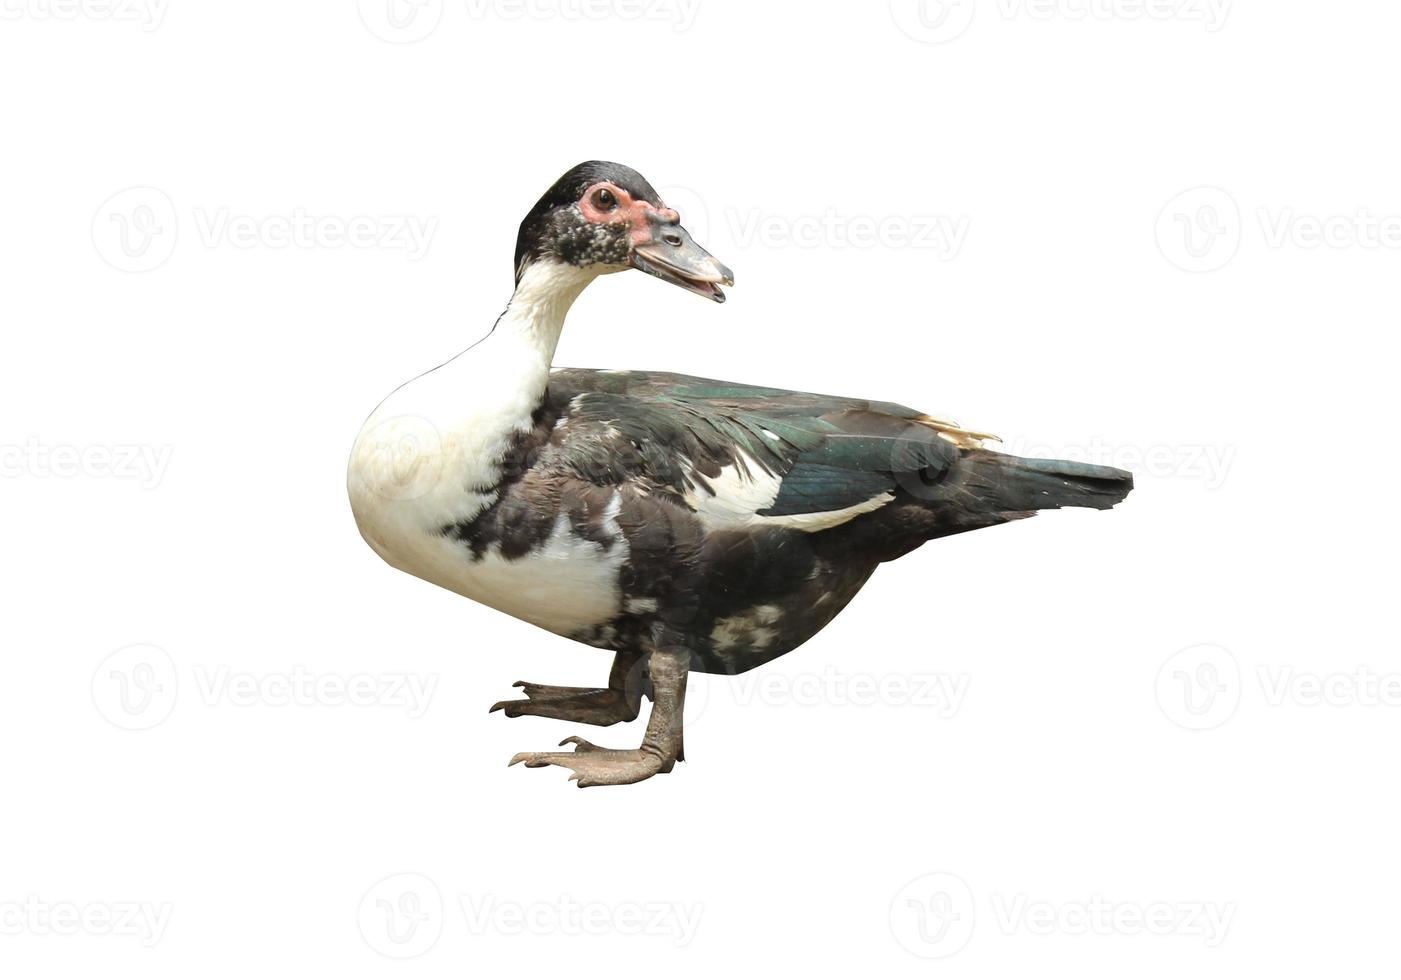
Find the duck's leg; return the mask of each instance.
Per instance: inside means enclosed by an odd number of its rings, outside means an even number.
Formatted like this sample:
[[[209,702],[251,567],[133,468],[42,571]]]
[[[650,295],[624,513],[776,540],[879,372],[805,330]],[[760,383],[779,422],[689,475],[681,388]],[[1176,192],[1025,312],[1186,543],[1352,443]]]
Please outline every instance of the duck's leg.
[[[507,717],[533,715],[601,726],[634,720],[639,713],[645,680],[641,653],[620,651],[616,654],[606,688],[585,688],[542,685],[519,681],[514,686],[524,689],[526,699],[500,701],[492,706],[491,711],[503,710]]]
[[[576,736],[568,737],[559,744],[573,744],[573,751],[525,752],[513,757],[509,765],[523,762],[528,768],[555,765],[571,769],[579,787],[635,783],[661,772],[669,772],[682,755],[682,720],[689,656],[684,650],[658,649],[649,655],[647,665],[653,690],[653,706],[641,746],[637,749],[617,750],[596,746]]]

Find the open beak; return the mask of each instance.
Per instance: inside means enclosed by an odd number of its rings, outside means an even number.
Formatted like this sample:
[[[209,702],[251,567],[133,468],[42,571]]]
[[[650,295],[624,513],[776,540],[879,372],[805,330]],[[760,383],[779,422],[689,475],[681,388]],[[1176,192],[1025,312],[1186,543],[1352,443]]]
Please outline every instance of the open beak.
[[[647,216],[646,240],[635,241],[630,259],[632,267],[722,304],[726,298],[721,285],[733,286],[733,273],[697,244],[675,218],[673,211],[668,214],[653,212]]]

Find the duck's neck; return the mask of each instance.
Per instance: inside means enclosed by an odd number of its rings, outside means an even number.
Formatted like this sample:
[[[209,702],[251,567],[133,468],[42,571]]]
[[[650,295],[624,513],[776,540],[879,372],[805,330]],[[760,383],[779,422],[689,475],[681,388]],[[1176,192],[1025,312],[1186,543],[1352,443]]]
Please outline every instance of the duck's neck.
[[[562,263],[541,259],[526,268],[507,308],[487,337],[467,353],[471,359],[489,362],[502,378],[513,380],[519,392],[534,408],[542,400],[548,383],[549,373],[567,313],[584,288],[596,277],[595,273]]]

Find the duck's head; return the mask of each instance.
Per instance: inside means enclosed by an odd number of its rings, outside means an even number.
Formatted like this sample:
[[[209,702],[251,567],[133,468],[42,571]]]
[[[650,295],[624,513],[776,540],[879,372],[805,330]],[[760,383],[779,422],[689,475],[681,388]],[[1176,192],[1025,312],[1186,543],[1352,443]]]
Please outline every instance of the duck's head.
[[[517,283],[532,264],[546,259],[602,274],[637,269],[718,302],[726,300],[720,285],[734,285],[732,272],[692,240],[675,210],[667,208],[651,185],[634,169],[615,163],[589,160],[566,172],[539,200],[520,225],[515,258]]]

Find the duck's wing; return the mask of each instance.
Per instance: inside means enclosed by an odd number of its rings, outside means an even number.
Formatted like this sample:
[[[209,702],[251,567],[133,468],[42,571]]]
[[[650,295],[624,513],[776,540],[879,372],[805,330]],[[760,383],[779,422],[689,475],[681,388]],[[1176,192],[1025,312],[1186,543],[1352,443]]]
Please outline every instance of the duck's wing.
[[[904,488],[938,485],[965,451],[979,447],[985,436],[897,404],[744,385],[668,373],[557,369],[551,376],[549,403],[554,422],[547,452],[550,464],[597,485],[630,486],[645,492],[678,496],[711,527],[782,525],[820,531],[886,505]]]

